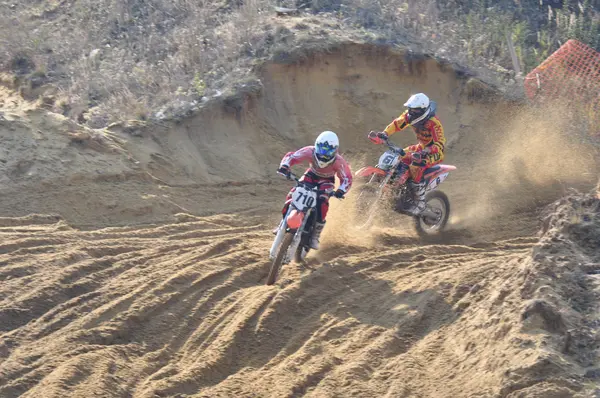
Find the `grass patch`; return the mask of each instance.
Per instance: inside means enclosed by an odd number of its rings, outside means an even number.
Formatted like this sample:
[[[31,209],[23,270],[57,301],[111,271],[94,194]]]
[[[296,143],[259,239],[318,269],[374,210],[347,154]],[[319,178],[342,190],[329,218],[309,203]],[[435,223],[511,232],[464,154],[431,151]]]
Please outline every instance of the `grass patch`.
[[[329,42],[354,38],[383,43],[408,42],[462,64],[491,69],[511,80],[512,65],[506,42],[507,34],[513,39],[521,66],[525,72],[534,67],[568,38],[575,37],[597,48],[600,44],[599,0],[553,6],[538,1],[432,0],[413,2],[402,0],[311,0],[307,1],[279,0],[133,0],[125,2],[80,0],[66,1],[55,0],[44,2],[26,1],[0,4],[0,68],[17,76],[29,95],[41,95],[46,87],[56,99],[52,110],[96,127],[132,117],[144,120],[179,109],[191,110],[206,97],[227,91],[249,78],[255,65],[271,57],[283,59],[300,45],[327,47]],[[299,16],[277,16],[274,6],[299,8]]]

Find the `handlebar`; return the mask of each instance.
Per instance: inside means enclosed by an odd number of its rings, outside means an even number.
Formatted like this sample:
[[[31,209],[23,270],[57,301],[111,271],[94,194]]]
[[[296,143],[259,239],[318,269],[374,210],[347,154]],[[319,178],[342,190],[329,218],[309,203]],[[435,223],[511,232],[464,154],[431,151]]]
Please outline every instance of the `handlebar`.
[[[298,183],[302,183],[301,182],[297,176],[294,173],[290,172],[289,175],[287,175],[278,171],[277,172],[277,173],[291,180],[293,180]]]
[[[393,151],[401,155],[401,156],[405,156],[406,154],[403,148],[401,148],[391,143],[390,144],[389,137],[383,138],[380,137],[389,148]]]
[[[293,180],[299,185],[304,187],[308,189],[314,190],[316,191],[318,195],[322,195],[324,194],[330,197],[334,196],[335,191],[331,190],[324,190],[314,189],[317,187],[313,187],[307,186],[307,183],[300,181],[299,177],[294,174],[295,173],[290,172],[289,176],[277,171],[277,173],[291,180]],[[344,199],[342,198],[344,197],[340,198],[338,199]]]
[[[401,148],[393,144],[389,141],[389,137],[387,135],[383,137],[378,135],[376,137],[383,141],[384,144],[390,149],[394,152],[401,155],[402,157],[406,156],[406,153],[403,148]],[[415,152],[411,152],[419,155],[419,157],[427,156],[430,152],[419,151]],[[370,135],[369,133],[369,137],[370,139]]]

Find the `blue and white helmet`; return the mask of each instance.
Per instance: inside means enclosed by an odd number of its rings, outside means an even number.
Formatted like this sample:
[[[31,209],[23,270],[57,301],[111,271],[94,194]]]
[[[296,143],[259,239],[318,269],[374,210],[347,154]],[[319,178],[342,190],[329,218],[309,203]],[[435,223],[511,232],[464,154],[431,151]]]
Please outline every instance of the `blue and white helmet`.
[[[330,131],[323,131],[317,138],[315,142],[314,158],[315,164],[320,168],[324,168],[334,163],[338,151],[339,145],[339,140],[337,136],[334,132]]]

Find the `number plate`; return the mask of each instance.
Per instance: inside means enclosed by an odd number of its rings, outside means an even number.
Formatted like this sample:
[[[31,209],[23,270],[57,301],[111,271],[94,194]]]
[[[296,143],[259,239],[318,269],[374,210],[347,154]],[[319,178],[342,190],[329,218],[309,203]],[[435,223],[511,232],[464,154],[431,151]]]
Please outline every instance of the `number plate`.
[[[449,173],[443,173],[438,176],[430,181],[428,188],[428,190],[430,190],[434,189],[444,181],[447,177]]]
[[[383,153],[379,159],[378,164],[378,168],[385,170],[387,170],[391,168],[396,165],[399,155],[395,153],[392,151],[387,151]]]
[[[294,206],[299,209],[311,208],[316,206],[317,198],[316,192],[305,189],[301,187],[297,187],[293,193],[292,198]]]

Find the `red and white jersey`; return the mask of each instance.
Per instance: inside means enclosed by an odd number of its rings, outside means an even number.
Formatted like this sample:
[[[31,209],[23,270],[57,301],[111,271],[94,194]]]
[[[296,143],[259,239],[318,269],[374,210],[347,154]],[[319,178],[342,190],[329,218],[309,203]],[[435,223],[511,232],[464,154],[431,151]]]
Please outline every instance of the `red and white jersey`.
[[[306,146],[294,152],[288,152],[282,159],[280,166],[286,166],[291,167],[298,164],[305,163],[310,163],[310,168],[306,171],[309,171],[320,177],[326,178],[330,178],[336,175],[340,181],[339,189],[348,192],[352,184],[352,173],[349,165],[341,155],[337,154],[334,162],[325,168],[318,167],[314,160],[314,146]]]

